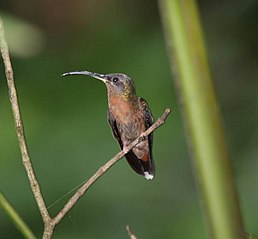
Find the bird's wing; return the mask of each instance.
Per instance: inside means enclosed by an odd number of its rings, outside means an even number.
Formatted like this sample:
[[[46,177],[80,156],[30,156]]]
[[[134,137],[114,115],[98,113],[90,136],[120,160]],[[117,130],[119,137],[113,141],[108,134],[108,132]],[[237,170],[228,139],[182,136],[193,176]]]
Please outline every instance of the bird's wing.
[[[120,134],[118,130],[118,129],[115,118],[114,117],[112,113],[108,110],[108,120],[110,127],[111,127],[114,138],[116,138],[119,144],[121,149],[123,149],[123,145]]]
[[[142,106],[142,110],[144,113],[144,119],[146,130],[153,125],[154,121],[154,119],[151,112],[149,107],[146,101],[142,98],[139,99],[140,103],[141,108]],[[153,137],[152,133],[148,135],[149,145],[151,149],[152,147]]]
[[[153,125],[154,121],[154,119],[151,112],[149,107],[147,103],[143,98],[139,98],[140,106],[141,106],[144,117],[145,126],[146,130]],[[149,160],[146,162],[142,162],[142,163],[147,165],[143,165],[146,170],[147,168],[147,172],[148,172],[152,175],[154,175],[155,171],[154,163],[152,155],[152,147],[153,139],[153,135],[152,133],[148,135],[149,154]]]

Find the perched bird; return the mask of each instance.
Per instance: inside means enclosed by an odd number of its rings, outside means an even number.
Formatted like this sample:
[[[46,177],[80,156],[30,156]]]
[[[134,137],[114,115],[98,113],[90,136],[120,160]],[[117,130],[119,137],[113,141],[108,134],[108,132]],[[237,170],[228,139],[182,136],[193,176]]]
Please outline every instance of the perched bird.
[[[148,135],[147,139],[141,142],[128,152],[127,147],[128,145],[137,138],[153,124],[154,120],[147,103],[143,98],[137,97],[135,89],[134,82],[127,75],[119,73],[105,74],[107,75],[83,71],[65,73],[61,76],[74,75],[84,75],[93,77],[105,83],[108,93],[108,121],[112,129],[113,134],[122,149],[126,152],[125,157],[132,168],[139,174],[145,176],[146,179],[153,179],[154,175],[154,164],[152,156],[152,144],[153,138],[152,134]]]

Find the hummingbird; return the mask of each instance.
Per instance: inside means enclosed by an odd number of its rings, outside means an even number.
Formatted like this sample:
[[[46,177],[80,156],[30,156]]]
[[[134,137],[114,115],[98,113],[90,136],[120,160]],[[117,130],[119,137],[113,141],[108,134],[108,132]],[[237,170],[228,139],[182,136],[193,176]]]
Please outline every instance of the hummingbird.
[[[137,96],[133,80],[127,75],[120,73],[102,74],[86,71],[76,71],[65,73],[61,76],[76,75],[83,75],[92,77],[105,83],[108,95],[108,121],[115,139],[117,140],[120,147],[126,153],[125,157],[132,169],[137,173],[144,176],[147,179],[153,179],[155,171],[153,158],[152,155],[152,149],[153,135],[149,134],[144,141],[141,142],[128,152],[127,146],[145,131],[155,122],[147,102],[142,98]]]

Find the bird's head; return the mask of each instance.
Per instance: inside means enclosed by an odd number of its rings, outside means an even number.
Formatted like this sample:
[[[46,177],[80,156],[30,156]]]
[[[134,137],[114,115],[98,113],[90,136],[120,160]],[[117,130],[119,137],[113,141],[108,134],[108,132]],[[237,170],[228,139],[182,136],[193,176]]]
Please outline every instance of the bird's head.
[[[110,95],[119,96],[123,98],[125,100],[129,100],[135,97],[136,95],[134,83],[131,78],[124,74],[120,73],[114,73],[103,75],[105,74],[101,74],[85,71],[78,71],[74,72],[65,73],[61,76],[74,75],[84,75],[93,77],[104,82],[108,90],[108,94]]]

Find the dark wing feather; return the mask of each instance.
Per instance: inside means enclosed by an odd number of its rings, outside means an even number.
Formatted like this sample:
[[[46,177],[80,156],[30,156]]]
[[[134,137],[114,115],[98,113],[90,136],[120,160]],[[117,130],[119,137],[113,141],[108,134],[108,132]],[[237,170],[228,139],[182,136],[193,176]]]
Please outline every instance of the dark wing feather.
[[[140,104],[144,113],[144,118],[146,130],[153,125],[154,121],[154,119],[151,112],[149,107],[147,103],[143,98],[139,98]],[[153,135],[152,133],[148,135],[148,139],[149,149],[150,159],[146,162],[142,162],[145,170],[143,171],[147,171],[153,175],[154,175],[155,171],[154,163],[152,155],[152,147],[153,139]],[[144,165],[145,164],[147,165]]]
[[[121,149],[123,149],[123,145],[120,134],[118,130],[118,129],[115,118],[114,118],[112,114],[108,109],[108,120],[110,127],[111,127],[114,138],[116,138],[119,144]]]

